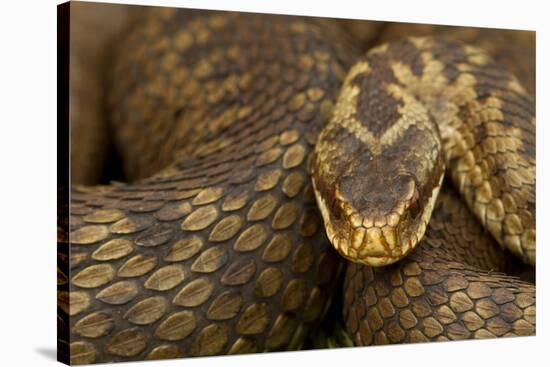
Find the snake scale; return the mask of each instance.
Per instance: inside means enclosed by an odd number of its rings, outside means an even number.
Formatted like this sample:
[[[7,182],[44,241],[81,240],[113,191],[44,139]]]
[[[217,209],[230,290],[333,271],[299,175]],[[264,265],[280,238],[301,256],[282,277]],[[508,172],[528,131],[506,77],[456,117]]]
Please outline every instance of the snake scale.
[[[518,277],[524,267],[507,252],[512,252],[528,264],[535,265],[535,101],[519,81],[479,49],[456,42],[429,38],[408,38],[373,48],[364,57],[351,36],[333,23],[298,17],[156,9],[125,33],[106,74],[105,109],[127,181],[94,186],[72,185],[68,237],[60,230],[58,250],[62,265],[58,272],[58,326],[68,337],[59,341],[73,364],[300,349],[327,313],[333,298],[348,331],[355,345],[364,345],[535,334],[535,285]]]

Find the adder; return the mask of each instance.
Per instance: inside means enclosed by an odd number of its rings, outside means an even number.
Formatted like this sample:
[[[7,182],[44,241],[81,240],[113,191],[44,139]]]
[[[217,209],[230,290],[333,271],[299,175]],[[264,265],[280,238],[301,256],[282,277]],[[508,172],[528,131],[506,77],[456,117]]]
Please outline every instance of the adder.
[[[104,104],[110,127],[92,128],[89,135],[73,137],[72,146],[89,160],[108,155],[95,134],[111,135],[124,172],[124,181],[100,185],[71,185],[69,223],[61,222],[58,249],[61,265],[58,272],[60,347],[74,364],[300,349],[327,313],[333,299],[354,345],[365,345],[535,334],[535,285],[514,275],[521,266],[509,253],[535,266],[535,102],[520,81],[479,48],[441,38],[411,37],[379,45],[363,56],[357,42],[336,23],[301,17],[156,9],[131,27],[117,44],[107,66]]]

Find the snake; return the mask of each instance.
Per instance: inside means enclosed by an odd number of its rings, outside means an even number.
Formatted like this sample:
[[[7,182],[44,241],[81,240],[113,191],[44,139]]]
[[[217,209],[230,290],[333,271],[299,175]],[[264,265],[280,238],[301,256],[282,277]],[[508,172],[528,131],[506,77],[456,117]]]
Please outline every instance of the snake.
[[[124,173],[124,180],[95,185],[71,184],[69,205],[59,207],[63,218],[58,226],[58,350],[61,359],[76,364],[293,350],[306,347],[308,337],[318,331],[322,320],[335,308],[353,345],[362,345],[535,335],[535,285],[516,269],[535,266],[535,103],[530,90],[481,48],[438,37],[408,37],[373,47],[365,55],[349,33],[334,23],[302,17],[158,8],[124,31],[109,61],[101,100],[109,126],[89,130],[111,136]],[[109,156],[86,134],[72,139],[74,150]],[[93,148],[77,147],[89,141]]]

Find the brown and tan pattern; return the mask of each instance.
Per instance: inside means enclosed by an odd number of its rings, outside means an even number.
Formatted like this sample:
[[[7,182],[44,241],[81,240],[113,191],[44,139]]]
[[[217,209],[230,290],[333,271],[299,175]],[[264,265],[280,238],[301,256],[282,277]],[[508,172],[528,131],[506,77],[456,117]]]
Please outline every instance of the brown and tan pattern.
[[[405,259],[382,269],[350,263],[345,280],[343,305],[335,303],[339,315],[343,306],[346,328],[356,345],[535,334],[535,286],[493,271],[519,273],[523,270],[484,231],[449,187],[437,199],[446,166],[468,203],[496,238],[534,265],[534,103],[517,81],[476,48],[426,39],[411,39],[377,48],[353,67],[360,48],[336,22],[295,17],[153,8],[115,43],[114,56],[106,66],[105,110],[112,139],[119,154],[127,183],[72,187],[68,232],[57,247],[63,268],[58,270],[58,323],[70,336],[66,342],[73,364],[300,349],[328,311],[332,298],[340,298],[344,261],[331,246],[329,238],[348,259],[374,252],[375,265],[391,263],[411,251]],[[348,33],[362,29],[361,42],[376,41],[387,26],[357,23],[344,25]],[[317,348],[351,343],[340,325],[334,334],[316,343]],[[80,152],[84,160],[105,154],[98,140],[91,139]],[[97,171],[83,163],[80,183],[98,178]],[[366,229],[345,239],[358,224]],[[97,105],[96,90],[90,105]],[[463,129],[455,120],[471,125]]]
[[[517,79],[493,62],[485,52],[470,46],[427,38],[410,38],[406,40],[383,45],[369,52],[365,58],[354,65],[347,76],[331,120],[321,134],[317,145],[312,177],[317,197],[330,240],[342,255],[351,260],[374,266],[390,264],[402,258],[415,247],[423,235],[442,181],[445,161],[452,180],[473,212],[500,244],[527,263],[535,265],[535,121],[534,102]]]
[[[498,29],[467,27],[459,27],[422,24],[386,23],[377,41],[381,43],[389,42],[412,36],[431,36],[436,35],[441,38],[473,45],[487,51],[495,61],[502,65],[520,80],[522,84],[533,97],[535,96],[535,78],[536,74],[535,55],[535,32],[503,29]]]

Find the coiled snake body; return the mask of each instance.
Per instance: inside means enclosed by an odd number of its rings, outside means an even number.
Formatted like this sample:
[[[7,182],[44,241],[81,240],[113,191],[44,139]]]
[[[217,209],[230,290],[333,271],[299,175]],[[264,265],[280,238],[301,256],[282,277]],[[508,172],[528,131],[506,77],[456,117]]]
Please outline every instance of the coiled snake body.
[[[343,308],[346,327],[357,345],[534,334],[535,286],[500,273],[514,266],[446,183],[440,192],[445,163],[448,174],[478,218],[501,244],[530,264],[535,264],[534,139],[534,103],[515,78],[492,62],[483,51],[464,45],[416,37],[374,49],[353,67],[359,53],[344,35],[330,25],[293,17],[164,11],[151,15],[128,33],[110,70],[107,104],[116,144],[131,183],[116,183],[106,186],[74,186],[71,193],[70,274],[60,274],[61,325],[70,333],[71,363],[84,363],[298,349],[326,312],[345,263],[333,249],[329,241],[347,258],[376,266],[401,261],[381,268],[348,263],[344,286]]]

